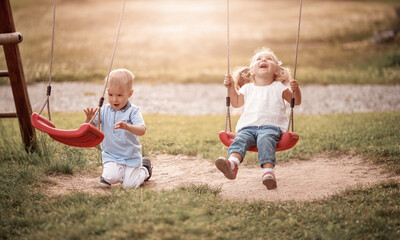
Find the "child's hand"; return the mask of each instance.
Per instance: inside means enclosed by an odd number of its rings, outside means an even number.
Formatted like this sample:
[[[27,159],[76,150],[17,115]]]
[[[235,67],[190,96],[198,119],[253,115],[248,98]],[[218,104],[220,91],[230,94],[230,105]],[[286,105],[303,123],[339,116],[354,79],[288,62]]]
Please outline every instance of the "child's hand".
[[[126,130],[127,128],[127,123],[123,121],[120,121],[115,124],[114,125],[114,129],[122,129]]]
[[[233,80],[231,75],[230,74],[226,74],[225,77],[224,82],[224,86],[227,87],[228,87],[232,84]]]
[[[94,113],[95,114],[97,110],[97,108],[92,109],[94,108],[87,108],[82,110],[85,112],[86,116],[91,117],[93,117]]]
[[[298,81],[294,79],[289,82],[291,90],[294,92],[298,90],[299,89],[298,85]]]
[[[84,111],[86,115],[86,119],[85,121],[86,123],[90,121],[93,117],[96,112],[97,112],[97,108],[87,108],[82,110]]]

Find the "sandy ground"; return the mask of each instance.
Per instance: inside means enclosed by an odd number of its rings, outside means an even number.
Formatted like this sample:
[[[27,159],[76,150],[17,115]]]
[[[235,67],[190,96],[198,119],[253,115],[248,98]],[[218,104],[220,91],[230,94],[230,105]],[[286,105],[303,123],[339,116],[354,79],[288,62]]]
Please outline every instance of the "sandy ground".
[[[400,176],[395,176],[384,172],[379,166],[368,163],[358,157],[346,156],[334,159],[323,157],[314,158],[307,161],[294,161],[289,163],[277,164],[275,171],[277,178],[278,188],[274,190],[268,190],[261,182],[261,169],[257,167],[240,166],[237,178],[233,180],[228,180],[215,167],[213,161],[199,158],[180,155],[157,155],[152,157],[153,165],[153,175],[149,181],[145,183],[144,188],[156,190],[166,190],[191,184],[208,184],[209,186],[221,188],[220,196],[225,199],[241,201],[245,200],[284,201],[288,200],[303,201],[323,198],[337,193],[343,190],[358,186],[367,186],[390,179],[400,181]],[[47,187],[46,192],[51,195],[67,194],[77,190],[93,194],[111,193],[111,189],[103,189],[98,186],[98,180],[101,173],[101,168],[97,173],[55,176],[50,177],[52,183]],[[116,185],[112,188],[120,188],[120,185]]]

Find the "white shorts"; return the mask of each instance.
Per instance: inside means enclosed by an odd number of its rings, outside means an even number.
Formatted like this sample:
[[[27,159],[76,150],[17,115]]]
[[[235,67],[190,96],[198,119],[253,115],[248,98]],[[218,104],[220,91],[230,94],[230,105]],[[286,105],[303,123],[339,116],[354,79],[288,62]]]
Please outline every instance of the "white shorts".
[[[108,162],[103,165],[103,172],[102,176],[104,180],[111,184],[122,183],[124,188],[137,188],[149,177],[149,173],[147,169],[143,166],[139,167],[131,167],[113,162]]]

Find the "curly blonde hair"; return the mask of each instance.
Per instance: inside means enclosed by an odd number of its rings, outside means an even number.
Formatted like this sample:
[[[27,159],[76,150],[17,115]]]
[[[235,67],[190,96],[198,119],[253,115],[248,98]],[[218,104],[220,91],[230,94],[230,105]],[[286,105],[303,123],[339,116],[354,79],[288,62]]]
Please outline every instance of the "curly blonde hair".
[[[279,67],[279,71],[276,75],[275,73],[275,81],[279,81],[286,85],[288,84],[292,77],[291,76],[290,70],[289,68]]]
[[[291,79],[291,74],[289,68],[280,67],[278,63],[278,59],[274,53],[273,51],[268,48],[264,48],[260,50],[252,57],[252,60],[250,66],[252,66],[260,54],[267,53],[268,53],[272,54],[276,63],[277,64],[278,64],[279,71],[275,74],[274,79],[274,81],[279,81],[286,85],[287,84],[288,84]],[[252,72],[252,68],[250,67],[252,77],[250,78],[254,79],[254,73]]]
[[[238,90],[244,85],[246,84],[254,81],[251,72],[250,67],[243,67],[236,69],[234,75],[235,87]]]

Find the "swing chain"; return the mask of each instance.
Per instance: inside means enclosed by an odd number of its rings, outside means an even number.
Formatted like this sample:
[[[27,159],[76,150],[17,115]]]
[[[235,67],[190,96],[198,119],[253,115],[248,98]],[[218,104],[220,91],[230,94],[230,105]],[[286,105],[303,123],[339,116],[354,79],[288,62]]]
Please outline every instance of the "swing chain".
[[[100,118],[101,108],[103,105],[104,100],[104,96],[102,96],[99,100],[98,110],[95,114],[94,117],[97,116],[98,129],[101,131],[101,127]],[[92,119],[91,122],[93,119],[92,117]]]
[[[231,124],[230,113],[230,98],[228,95],[226,98],[227,113],[226,116],[225,129],[225,133],[227,130],[227,126],[229,122],[229,131],[232,132]]]
[[[292,96],[291,103],[291,107],[290,114],[289,123],[287,131],[288,133],[290,129],[290,125],[291,127],[291,132],[294,132],[294,106],[295,100],[294,96]]]

